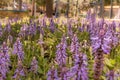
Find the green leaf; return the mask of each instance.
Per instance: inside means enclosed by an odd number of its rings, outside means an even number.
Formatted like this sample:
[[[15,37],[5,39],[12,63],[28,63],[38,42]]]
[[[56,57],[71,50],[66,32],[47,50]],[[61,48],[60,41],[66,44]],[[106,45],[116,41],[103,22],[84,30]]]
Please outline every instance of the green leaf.
[[[115,67],[115,63],[116,63],[114,59],[107,59],[106,57],[105,62],[106,66],[111,70],[112,69]]]

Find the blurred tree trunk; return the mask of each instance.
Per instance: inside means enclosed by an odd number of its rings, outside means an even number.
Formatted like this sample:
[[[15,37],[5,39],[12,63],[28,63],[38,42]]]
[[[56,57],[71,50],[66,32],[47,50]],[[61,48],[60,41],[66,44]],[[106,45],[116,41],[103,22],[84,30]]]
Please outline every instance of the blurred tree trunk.
[[[78,12],[78,0],[76,2],[76,11],[75,16],[77,16]]]
[[[100,17],[103,18],[104,18],[104,0],[100,0]]]
[[[59,0],[56,0],[55,12],[55,16],[58,17],[59,15],[59,7],[58,9],[59,5],[58,2],[59,4]]]
[[[31,11],[32,9],[31,13],[32,11],[32,16],[36,15],[35,14],[35,0],[32,0],[32,7]]]
[[[53,14],[53,0],[46,0],[46,16],[49,18],[51,18]]]
[[[66,16],[69,17],[69,4],[70,0],[67,0],[67,5]]]
[[[19,9],[21,12],[22,8],[22,0],[19,0]]]
[[[112,18],[113,12],[113,0],[111,0],[111,5],[110,14],[110,18]]]

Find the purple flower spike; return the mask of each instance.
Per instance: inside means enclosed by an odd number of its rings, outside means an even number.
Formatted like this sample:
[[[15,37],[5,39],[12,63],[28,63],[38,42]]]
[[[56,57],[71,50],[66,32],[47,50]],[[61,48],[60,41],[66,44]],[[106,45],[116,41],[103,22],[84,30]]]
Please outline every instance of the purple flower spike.
[[[79,44],[78,39],[76,34],[74,34],[74,36],[72,38],[72,42],[70,48],[71,52],[75,54],[79,53]]]
[[[2,29],[3,31],[1,23],[0,24],[0,37],[1,37],[3,33]]]
[[[6,32],[10,33],[11,29],[11,24],[9,22],[4,29],[4,32]]]
[[[9,49],[6,43],[4,42],[3,41],[3,45],[1,49],[3,54],[4,54],[4,56],[6,60],[6,62],[10,62],[10,59],[8,51]]]
[[[48,71],[47,76],[47,80],[61,80],[58,78],[58,74],[57,69],[53,68],[55,67],[53,65],[52,68]]]
[[[88,21],[91,17],[91,10],[89,9],[87,13],[86,18]]]
[[[105,80],[115,80],[115,74],[114,70],[110,70],[109,74],[108,72],[106,76],[108,78]]]
[[[64,36],[61,40],[61,43],[57,45],[56,58],[56,60],[59,66],[62,66],[66,64],[66,60],[67,56],[66,52],[67,44],[65,37]]]
[[[39,28],[37,28],[39,32],[43,35],[44,35],[44,32],[43,27],[39,26],[37,27]]]
[[[17,54],[19,60],[23,60],[24,58],[24,52],[22,47],[22,43],[21,43],[19,38],[18,37],[13,47],[13,54]]]
[[[41,26],[43,27],[46,27],[46,21],[45,20],[46,18],[45,17],[43,18],[41,24],[42,22]]]
[[[28,32],[28,26],[29,25],[25,24],[21,27],[20,31],[19,36],[24,37],[28,35],[27,30]]]
[[[70,23],[68,24],[68,28],[67,32],[69,37],[72,38],[73,34],[72,27]]]
[[[69,80],[72,78],[73,79],[74,77],[74,80],[88,80],[88,76],[87,67],[87,56],[84,54],[75,54],[75,59],[74,66],[71,68],[70,69],[66,74],[66,75],[68,79]]]
[[[28,34],[32,36],[36,34],[36,25],[34,24],[30,24],[28,30],[29,28],[29,30]]]
[[[115,31],[116,31],[116,24],[114,20],[112,23],[112,30]]]
[[[55,24],[52,18],[50,21],[50,30],[53,34],[55,30]]]
[[[93,11],[92,13],[91,10],[89,10],[86,17],[87,20],[92,23],[95,23],[96,19],[96,15]]]
[[[20,76],[25,76],[24,68],[23,65],[21,61],[18,61],[18,65],[16,70],[13,76],[13,78],[18,79],[20,79]]]
[[[98,33],[97,34],[93,33],[91,35],[91,40],[93,52],[94,54],[97,50],[97,49],[101,47],[104,52],[104,53],[109,54],[111,50],[111,48],[112,40],[113,40],[111,31],[104,29],[106,28],[102,28],[97,31]]]
[[[38,60],[37,62],[36,57],[33,57],[33,59],[31,63],[30,71],[34,71],[32,72],[37,73],[38,67]]]
[[[9,70],[10,62],[10,57],[9,57],[7,44],[4,42],[3,43],[3,44],[1,48],[0,59],[0,76],[1,74],[0,78],[4,80],[5,78],[6,80],[6,76]]]
[[[6,59],[4,55],[4,53],[0,53],[0,73],[3,79],[4,78],[5,80],[6,76],[6,75],[9,69],[8,66],[9,68],[9,64]]]
[[[33,26],[34,34],[35,35],[37,30],[37,26],[35,22],[34,22]]]

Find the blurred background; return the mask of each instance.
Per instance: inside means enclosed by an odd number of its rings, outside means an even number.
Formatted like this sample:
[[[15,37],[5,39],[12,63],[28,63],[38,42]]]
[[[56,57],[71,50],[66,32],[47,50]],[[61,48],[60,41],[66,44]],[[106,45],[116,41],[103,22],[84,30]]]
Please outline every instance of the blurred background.
[[[97,16],[99,17],[104,16],[106,18],[120,18],[118,17],[119,15],[119,10],[120,0],[0,0],[0,15],[1,13],[0,17],[2,18],[3,16],[3,18],[7,16],[10,17],[10,16],[15,17],[19,15],[20,17],[23,16],[37,16],[43,14],[47,14],[47,16],[54,16],[58,17],[62,16],[71,17],[83,16],[84,17],[89,9],[93,9]],[[13,13],[13,16],[12,15]]]

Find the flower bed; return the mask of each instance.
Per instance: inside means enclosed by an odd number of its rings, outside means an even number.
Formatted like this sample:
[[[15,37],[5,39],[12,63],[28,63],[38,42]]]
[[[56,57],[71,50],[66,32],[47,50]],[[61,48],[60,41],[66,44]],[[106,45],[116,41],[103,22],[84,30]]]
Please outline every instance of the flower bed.
[[[119,59],[120,53],[120,27],[119,22],[102,20],[96,20],[94,14],[88,13],[88,15],[86,19],[72,18],[68,19],[64,18],[55,18],[49,19],[44,16],[40,17],[37,19],[30,19],[24,22],[18,22],[22,20],[21,19],[9,20],[4,24],[0,25],[0,59],[1,63],[0,68],[1,79],[11,80],[15,79],[16,80],[22,79],[23,80],[57,80],[93,80],[91,79],[98,80],[107,80],[111,79],[115,80],[120,79],[120,62],[119,64],[120,58]]]

